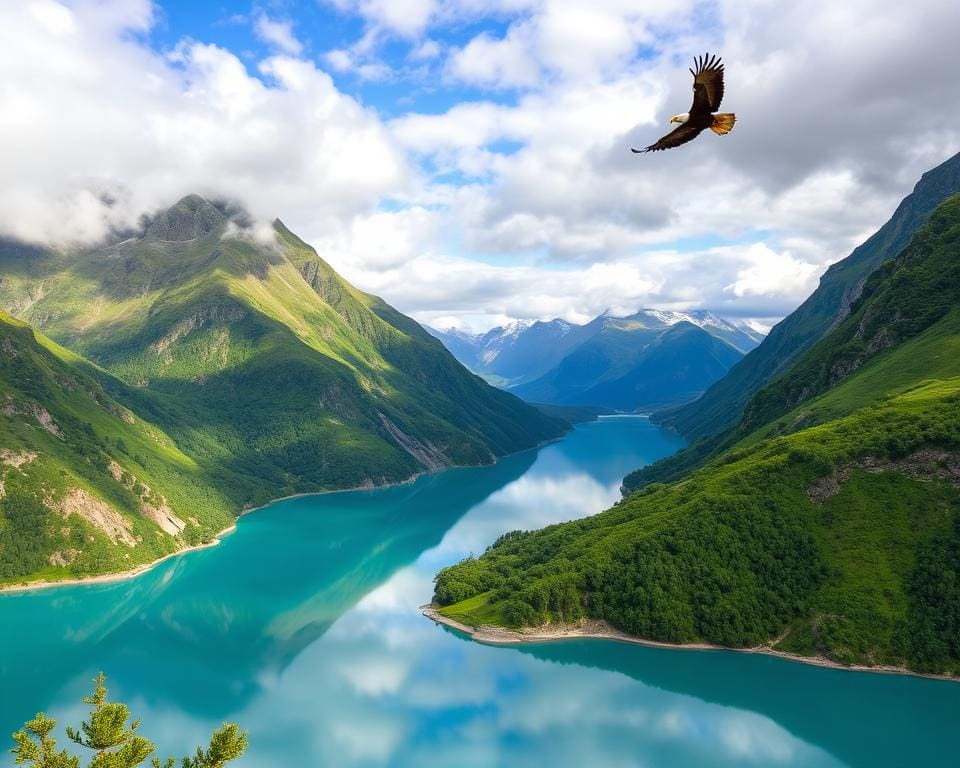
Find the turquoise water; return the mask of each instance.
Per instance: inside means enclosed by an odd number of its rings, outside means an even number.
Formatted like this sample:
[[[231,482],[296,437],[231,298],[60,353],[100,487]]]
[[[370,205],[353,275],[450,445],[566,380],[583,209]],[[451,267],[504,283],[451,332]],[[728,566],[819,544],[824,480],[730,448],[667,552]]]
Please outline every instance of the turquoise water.
[[[960,734],[960,684],[906,677],[820,669],[765,656],[655,649],[604,641],[575,641],[502,648],[485,647],[422,618],[416,607],[430,599],[434,571],[484,548],[505,530],[531,528],[601,510],[617,499],[620,479],[627,471],[676,450],[679,441],[640,418],[613,418],[582,426],[561,442],[503,460],[493,467],[447,471],[398,488],[291,499],[244,518],[222,545],[171,560],[133,581],[0,595],[0,734],[9,733],[40,708],[77,724],[90,678],[103,669],[117,698],[130,703],[163,753],[185,753],[222,721],[238,721],[251,732],[251,750],[237,768],[335,766],[869,766],[956,765]]]

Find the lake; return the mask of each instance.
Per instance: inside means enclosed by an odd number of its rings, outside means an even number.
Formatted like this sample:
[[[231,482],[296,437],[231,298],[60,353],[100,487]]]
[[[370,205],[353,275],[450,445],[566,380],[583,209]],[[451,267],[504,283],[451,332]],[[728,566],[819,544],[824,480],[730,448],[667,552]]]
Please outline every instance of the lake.
[[[186,754],[223,721],[236,721],[250,731],[251,748],[237,768],[324,766],[674,766],[955,766],[960,733],[960,683],[819,668],[770,657],[729,652],[658,649],[594,639],[497,648],[478,644],[421,616],[417,607],[430,600],[435,570],[485,549],[502,532],[536,527],[601,511],[617,500],[622,475],[681,447],[679,439],[639,417],[618,417],[580,426],[561,442],[505,458],[491,467],[448,470],[393,488],[282,500],[246,517],[220,546],[177,557],[130,581],[0,595],[0,733],[9,734],[41,708],[76,726],[94,674],[105,671],[112,696],[129,704],[162,754]]]

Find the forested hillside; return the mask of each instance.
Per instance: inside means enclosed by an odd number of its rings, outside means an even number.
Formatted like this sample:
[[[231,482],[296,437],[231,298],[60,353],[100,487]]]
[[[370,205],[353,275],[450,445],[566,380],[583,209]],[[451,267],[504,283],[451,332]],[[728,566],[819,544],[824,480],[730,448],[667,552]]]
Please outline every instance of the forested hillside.
[[[107,394],[98,379],[104,375],[80,358],[35,333],[30,327],[0,312],[0,510],[0,584],[39,577],[51,580],[128,569],[187,546],[207,541],[232,521],[238,501],[212,482],[200,464],[182,452],[158,426],[146,422]],[[224,476],[221,488],[231,485]]]
[[[960,399],[960,304],[957,292],[960,257],[960,197],[942,204],[901,255],[872,276],[848,319],[810,350],[779,382],[756,397],[753,422],[731,446],[674,482],[650,484],[601,515],[533,532],[507,534],[480,557],[446,569],[437,576],[435,599],[444,614],[472,624],[489,623],[523,626],[572,621],[585,614],[646,638],[675,642],[706,641],[738,648],[771,642],[775,649],[847,663],[898,665],[924,671],[960,673]]]

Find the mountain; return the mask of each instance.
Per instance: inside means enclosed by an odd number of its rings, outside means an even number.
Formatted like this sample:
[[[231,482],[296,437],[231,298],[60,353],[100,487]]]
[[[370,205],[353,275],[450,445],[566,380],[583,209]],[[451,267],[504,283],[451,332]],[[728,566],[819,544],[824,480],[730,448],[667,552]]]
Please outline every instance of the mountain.
[[[443,331],[428,329],[466,366],[487,380],[535,403],[590,405],[611,409],[633,410],[673,404],[694,398],[726,372],[732,364],[762,341],[763,335],[743,324],[721,318],[707,311],[678,312],[645,309],[623,319],[604,314],[581,326],[558,319],[550,321],[519,321],[477,335],[456,328]],[[681,323],[688,325],[687,333],[670,333],[655,344],[658,335]],[[674,351],[667,348],[674,339],[682,345]],[[689,325],[700,329],[703,333],[690,333]]]
[[[869,275],[883,262],[897,255],[926,221],[934,209],[950,196],[960,191],[960,153],[922,176],[911,194],[904,199],[888,222],[847,257],[831,266],[823,276],[817,289],[797,310],[773,328],[760,345],[735,366],[696,401],[656,416],[655,420],[676,430],[689,439],[694,440],[714,434],[735,423],[752,395],[785,371],[795,360],[848,315],[851,305],[860,294]]]
[[[244,216],[192,194],[157,216],[139,235],[87,252],[40,250],[8,242],[0,243],[0,307],[86,359],[83,367],[118,405],[163,432],[215,488],[227,477],[232,508],[255,506],[282,495],[402,481],[420,472],[453,465],[481,464],[561,435],[569,427],[471,375],[423,328],[378,298],[356,290],[278,220],[266,236],[246,224]],[[51,410],[46,398],[36,397],[38,406]]]
[[[764,334],[753,328],[745,322],[722,318],[709,311],[703,310],[693,310],[682,312],[647,309],[641,311],[651,317],[656,317],[668,324],[673,324],[685,321],[706,330],[713,336],[723,341],[744,355],[758,346],[764,340]]]
[[[548,321],[515,321],[506,326],[494,328],[482,334],[474,334],[456,329],[441,331],[429,329],[460,362],[492,383],[506,387],[523,383],[540,376],[558,363],[591,332],[584,326],[577,326],[560,319]]]
[[[654,310],[643,310],[624,319],[603,315],[580,329],[580,343],[553,368],[539,378],[509,390],[530,402],[600,406],[629,411],[659,407],[692,399],[723,375],[744,354],[734,343],[748,348],[753,339],[746,332],[708,313],[671,313]]]
[[[536,626],[545,622],[572,623],[587,615],[639,636],[670,642],[708,642],[731,647],[765,646],[784,653],[847,664],[888,665],[918,671],[960,675],[960,371],[960,198],[958,194],[938,207],[895,260],[874,271],[852,303],[848,316],[805,352],[783,376],[751,398],[733,444],[674,482],[650,484],[599,515],[534,532],[506,534],[481,556],[438,573],[434,600],[443,615],[471,625]]]
[[[576,403],[597,404],[624,411],[648,408],[660,404],[689,400],[697,396],[712,382],[723,376],[743,355],[737,349],[687,321],[682,321],[671,326],[646,345],[629,370],[616,378],[606,378],[591,386],[577,396]]]
[[[472,371],[476,371],[476,361],[481,334],[475,334],[458,328],[438,329],[425,325],[424,329],[432,336],[440,340],[452,355],[465,366]]]

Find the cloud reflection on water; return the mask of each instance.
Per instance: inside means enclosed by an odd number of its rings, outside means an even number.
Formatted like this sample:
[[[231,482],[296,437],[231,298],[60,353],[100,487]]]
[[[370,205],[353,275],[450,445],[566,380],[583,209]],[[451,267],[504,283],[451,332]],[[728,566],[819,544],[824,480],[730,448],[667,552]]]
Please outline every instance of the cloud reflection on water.
[[[421,617],[416,607],[430,598],[435,570],[485,547],[506,530],[535,527],[600,511],[617,498],[621,475],[643,460],[671,450],[670,438],[638,418],[585,426],[561,443],[478,470],[453,470],[398,489],[295,500],[245,520],[225,545],[172,562],[141,578],[118,584],[0,599],[0,618],[19,617],[25,636],[0,638],[0,683],[31,692],[42,706],[78,721],[78,701],[96,672],[105,668],[116,696],[131,703],[164,754],[186,752],[224,720],[236,720],[251,730],[251,750],[237,768],[272,768],[289,765],[361,768],[368,766],[723,766],[727,765],[836,766],[845,761],[878,765],[924,748],[896,742],[902,712],[891,712],[891,703],[911,702],[912,728],[925,727],[934,744],[945,744],[960,687],[924,685],[925,681],[847,675],[743,655],[667,651],[605,643],[567,643],[495,648],[474,643]]]

